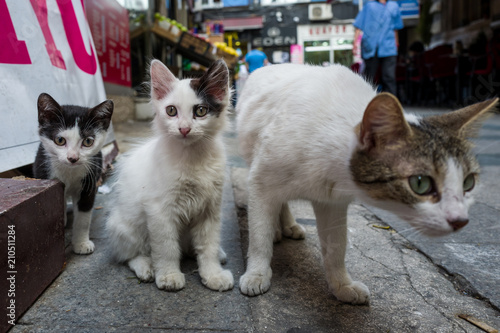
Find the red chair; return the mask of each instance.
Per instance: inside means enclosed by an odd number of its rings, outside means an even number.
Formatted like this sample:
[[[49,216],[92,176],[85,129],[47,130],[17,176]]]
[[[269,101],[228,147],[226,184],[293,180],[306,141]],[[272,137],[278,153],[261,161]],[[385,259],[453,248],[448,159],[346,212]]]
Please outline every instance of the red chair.
[[[422,99],[422,95],[425,89],[426,95],[427,95],[426,83],[428,79],[427,70],[425,66],[424,57],[424,53],[421,53],[414,56],[411,61],[406,70],[407,74],[408,98],[408,102],[413,104],[418,101],[419,103]]]
[[[457,65],[457,59],[453,54],[453,49],[451,45],[440,45],[424,53],[424,60],[431,89],[433,88],[435,103],[439,104],[443,102],[449,102],[451,99],[451,93],[455,90],[451,88],[455,86],[451,81],[455,78]]]
[[[399,100],[406,103],[408,98],[407,93],[408,95],[407,83],[407,67],[404,61],[404,59],[398,57],[398,61],[396,67],[396,76],[397,92],[397,96]]]
[[[492,46],[493,40],[492,42],[487,43],[485,47],[484,53],[473,55],[470,56],[471,66],[471,70],[466,74],[469,78],[469,94],[473,97],[479,97],[481,100],[483,96],[475,96],[479,93],[478,88],[484,88],[488,90],[492,90],[492,84],[488,84],[489,81],[493,79],[495,68],[495,63],[496,59],[493,44]],[[494,91],[490,91],[491,94]]]

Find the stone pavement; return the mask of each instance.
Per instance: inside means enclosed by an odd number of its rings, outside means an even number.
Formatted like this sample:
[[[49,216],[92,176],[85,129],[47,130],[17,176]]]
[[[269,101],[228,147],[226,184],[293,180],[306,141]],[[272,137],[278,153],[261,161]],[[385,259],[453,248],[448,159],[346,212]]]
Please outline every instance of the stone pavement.
[[[67,249],[66,268],[10,332],[484,332],[458,316],[462,314],[470,315],[495,328],[500,329],[500,314],[496,296],[499,290],[498,257],[498,224],[500,168],[498,164],[499,149],[498,140],[498,115],[480,138],[480,159],[484,161],[484,192],[478,198],[478,208],[472,211],[470,225],[451,239],[425,239],[411,233],[406,225],[369,207],[354,203],[349,209],[349,231],[350,243],[347,253],[347,266],[352,276],[366,284],[371,290],[370,306],[352,306],[338,302],[328,290],[323,272],[313,212],[307,202],[294,202],[291,206],[293,213],[306,230],[306,239],[299,241],[285,239],[274,247],[272,287],[267,294],[251,298],[240,294],[237,281],[244,271],[246,245],[245,176],[247,171],[244,162],[238,157],[234,130],[230,129],[226,135],[228,146],[228,173],[224,190],[222,244],[228,255],[227,267],[234,273],[236,285],[233,290],[221,293],[202,287],[194,259],[185,259],[181,269],[186,275],[186,288],[175,293],[159,291],[153,283],[139,283],[128,268],[111,262],[104,228],[105,212],[109,207],[109,194],[99,194],[95,210],[91,236],[96,245],[95,253],[88,256],[73,255],[69,243]],[[132,122],[115,125],[115,135],[121,149],[133,143],[130,138],[149,135],[148,123]],[[393,228],[381,229],[373,226],[387,224]],[[483,280],[493,284],[482,287]]]

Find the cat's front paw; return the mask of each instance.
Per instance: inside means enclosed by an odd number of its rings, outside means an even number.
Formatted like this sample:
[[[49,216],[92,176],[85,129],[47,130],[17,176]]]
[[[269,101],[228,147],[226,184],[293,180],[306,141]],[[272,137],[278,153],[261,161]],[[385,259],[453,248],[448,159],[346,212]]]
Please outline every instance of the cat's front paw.
[[[341,286],[338,290],[333,292],[337,299],[343,302],[358,305],[367,304],[369,303],[370,293],[368,287],[362,283],[354,280],[351,284]]]
[[[270,288],[272,272],[270,268],[263,274],[259,274],[248,272],[241,276],[239,283],[240,283],[240,289],[241,293],[250,296],[255,296],[266,293]]]
[[[95,247],[94,243],[90,240],[86,241],[73,244],[73,252],[77,254],[90,254],[94,252]]]
[[[297,240],[304,239],[305,237],[305,228],[300,225],[296,223],[289,227],[283,227],[283,234],[285,237]]]
[[[180,273],[173,273],[165,275],[161,275],[156,277],[156,284],[158,288],[159,289],[169,291],[177,291],[183,289],[185,285],[185,278],[184,274],[179,272]]]
[[[221,270],[220,273],[209,276],[206,278],[202,278],[202,282],[207,288],[218,291],[226,291],[232,289],[234,285],[234,281],[232,273],[228,270]]]

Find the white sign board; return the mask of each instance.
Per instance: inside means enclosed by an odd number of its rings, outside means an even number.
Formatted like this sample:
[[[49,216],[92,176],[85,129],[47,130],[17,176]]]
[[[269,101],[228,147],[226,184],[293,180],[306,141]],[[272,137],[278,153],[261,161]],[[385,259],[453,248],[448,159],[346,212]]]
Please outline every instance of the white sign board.
[[[106,99],[102,78],[94,46],[84,11],[83,0],[0,0],[0,172],[33,163],[39,143],[37,109],[37,98],[42,91],[49,94],[60,104],[70,104],[84,106],[94,106]]]

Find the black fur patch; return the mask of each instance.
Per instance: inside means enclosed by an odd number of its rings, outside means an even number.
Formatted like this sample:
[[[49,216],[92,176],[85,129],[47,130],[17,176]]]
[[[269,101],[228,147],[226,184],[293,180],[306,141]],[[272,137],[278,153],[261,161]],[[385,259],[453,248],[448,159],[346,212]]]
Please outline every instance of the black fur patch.
[[[200,99],[204,101],[209,108],[208,112],[213,114],[217,117],[219,117],[220,113],[224,110],[227,105],[226,97],[229,92],[228,89],[229,72],[223,60],[218,60],[212,64],[204,75],[199,78],[191,80],[190,85]]]
[[[93,156],[91,162],[90,166],[91,170],[82,180],[82,189],[80,194],[80,198],[78,202],[78,207],[79,211],[88,212],[93,208],[95,198],[97,190],[96,182],[98,181],[102,173],[102,153],[100,152]]]
[[[113,103],[109,100],[104,102],[93,108],[89,108],[72,105],[65,105],[61,106],[51,97],[47,94],[41,94],[38,100],[38,105],[39,135],[53,140],[59,132],[74,127],[77,123],[81,138],[84,138],[95,135],[99,131],[107,130],[110,124],[113,107]]]

